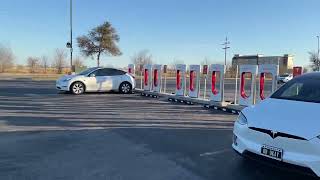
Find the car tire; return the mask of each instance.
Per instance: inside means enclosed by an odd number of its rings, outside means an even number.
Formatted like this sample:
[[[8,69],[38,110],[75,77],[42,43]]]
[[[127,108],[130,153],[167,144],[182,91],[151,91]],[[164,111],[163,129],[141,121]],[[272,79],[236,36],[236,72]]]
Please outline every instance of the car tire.
[[[83,94],[85,91],[85,85],[81,82],[76,82],[72,84],[70,89],[72,93],[72,94],[77,95]]]
[[[123,94],[128,94],[132,93],[132,85],[128,82],[124,82],[122,83],[121,83],[119,88],[119,92]]]

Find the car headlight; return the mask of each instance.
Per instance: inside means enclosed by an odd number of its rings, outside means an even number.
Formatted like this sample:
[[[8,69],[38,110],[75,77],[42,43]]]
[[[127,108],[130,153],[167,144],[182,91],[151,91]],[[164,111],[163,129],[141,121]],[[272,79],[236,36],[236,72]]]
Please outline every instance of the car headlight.
[[[73,78],[68,78],[62,81],[66,82],[69,81]]]
[[[244,114],[240,112],[240,113],[237,119],[237,122],[242,125],[247,125],[248,124],[247,119],[244,115]]]

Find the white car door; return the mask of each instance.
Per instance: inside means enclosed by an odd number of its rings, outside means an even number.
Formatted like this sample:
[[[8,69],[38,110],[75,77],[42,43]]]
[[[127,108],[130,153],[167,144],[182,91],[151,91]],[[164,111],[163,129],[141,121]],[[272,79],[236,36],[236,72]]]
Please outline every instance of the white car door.
[[[116,90],[115,91],[119,90],[119,87],[120,85],[123,81],[122,77],[126,73],[120,70],[114,69],[109,68],[111,69],[109,69],[109,74],[112,80],[112,90]]]
[[[95,71],[88,75],[88,77],[85,77],[84,80],[86,87],[86,91],[88,91],[93,92],[98,91],[98,87],[97,80],[98,82],[97,77],[98,79],[100,78],[96,76],[100,73],[99,71],[101,70],[99,69]]]
[[[112,90],[113,83],[112,78],[110,71],[110,69],[109,68],[106,68],[98,70],[97,74],[96,75],[96,81],[97,91],[108,91]]]
[[[112,88],[112,82],[111,77],[107,74],[109,74],[107,70],[105,69],[99,69],[89,74],[89,76],[85,78],[86,90],[91,92],[104,91],[110,91]]]

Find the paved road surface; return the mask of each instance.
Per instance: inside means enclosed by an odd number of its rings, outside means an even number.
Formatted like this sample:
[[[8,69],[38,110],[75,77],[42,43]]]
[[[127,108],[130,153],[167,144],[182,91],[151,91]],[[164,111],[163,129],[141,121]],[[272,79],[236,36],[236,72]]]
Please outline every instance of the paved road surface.
[[[159,101],[134,95],[125,95],[108,93],[98,94],[87,94],[79,96],[75,96],[68,94],[57,94],[54,88],[54,82],[36,82],[26,80],[14,81],[0,81],[0,180],[54,180],[58,179],[67,180],[144,180],[204,180],[208,179],[241,180],[249,180],[312,179],[302,175],[280,170],[251,161],[245,161],[231,150],[232,127],[235,116],[219,111],[208,111],[199,106],[190,106]]]

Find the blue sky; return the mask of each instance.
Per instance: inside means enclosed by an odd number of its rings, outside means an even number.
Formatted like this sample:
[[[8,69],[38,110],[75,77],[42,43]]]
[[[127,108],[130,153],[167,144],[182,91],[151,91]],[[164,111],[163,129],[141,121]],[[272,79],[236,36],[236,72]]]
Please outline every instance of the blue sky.
[[[171,64],[175,59],[190,64],[198,64],[206,57],[215,63],[224,61],[224,54],[221,45],[227,35],[231,42],[231,48],[228,57],[229,61],[234,54],[257,54],[274,55],[291,54],[295,55],[295,65],[304,65],[308,63],[308,51],[314,51],[317,47],[317,41],[316,37],[320,32],[320,0],[267,0],[263,1],[251,0],[145,0],[74,0],[74,37],[87,33],[90,29],[107,20],[111,22],[118,32],[121,38],[119,46],[124,54],[120,57],[103,57],[101,65],[111,65],[121,67],[126,66],[130,61],[130,57],[140,50],[148,49],[152,54],[156,63]],[[69,37],[69,0],[1,0],[0,13],[0,43],[8,45],[13,49],[19,64],[25,63],[28,56],[40,56],[44,55],[51,56],[55,48],[65,48],[65,44]],[[85,62],[88,66],[95,66],[96,62],[88,58]],[[81,55],[76,47],[74,55]]]

